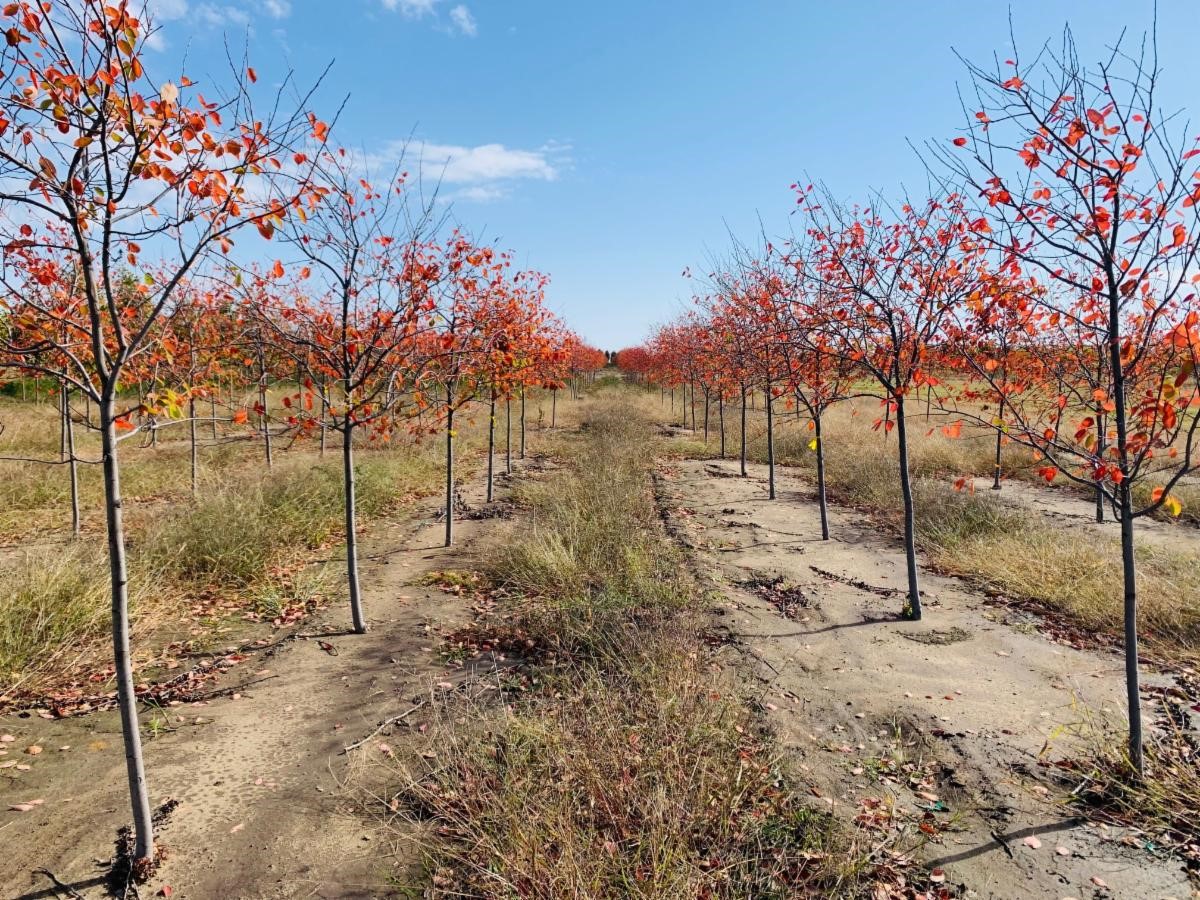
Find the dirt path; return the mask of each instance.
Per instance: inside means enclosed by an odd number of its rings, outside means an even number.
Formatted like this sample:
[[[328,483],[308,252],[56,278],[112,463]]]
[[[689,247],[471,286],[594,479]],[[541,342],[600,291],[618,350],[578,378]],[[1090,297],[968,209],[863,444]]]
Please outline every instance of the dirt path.
[[[726,595],[728,634],[754,663],[765,709],[786,746],[795,748],[815,793],[848,821],[857,818],[874,844],[887,841],[901,821],[911,835],[924,820],[936,834],[922,856],[978,898],[1184,898],[1194,895],[1181,863],[1144,852],[1135,837],[1082,822],[1042,785],[1019,774],[1021,767],[1034,768],[1045,743],[1065,749],[1059,729],[1081,720],[1080,705],[1122,717],[1122,663],[1110,654],[1082,652],[1051,642],[1032,629],[1001,624],[1000,613],[958,580],[925,574],[926,616],[919,624],[898,620],[905,574],[902,550],[852,511],[831,510],[832,541],[820,542],[817,512],[809,484],[781,470],[778,501],[767,501],[763,467],[754,466],[751,479],[737,478],[737,462],[685,460],[664,469],[659,487],[672,522]]]
[[[155,804],[172,797],[181,803],[158,838],[173,851],[141,896],[147,897],[169,884],[175,898],[377,897],[386,894],[387,851],[363,820],[345,813],[340,786],[351,761],[340,751],[432,691],[446,690],[463,675],[451,673],[436,654],[440,633],[470,620],[467,601],[417,583],[427,571],[470,568],[473,555],[494,528],[495,520],[465,520],[457,525],[455,548],[442,548],[443,526],[433,520],[437,502],[430,502],[417,514],[373,525],[363,548],[364,603],[371,629],[365,637],[345,633],[349,613],[338,604],[304,625],[305,634],[328,630],[326,650],[315,639],[291,641],[272,655],[243,662],[214,687],[258,680],[230,697],[171,707],[160,716],[168,730],[146,742],[147,768]],[[57,721],[11,716],[0,719],[0,733],[16,736],[3,760],[19,759],[29,770],[0,769],[0,810],[34,798],[45,801],[30,812],[0,811],[0,897],[56,897],[45,877],[32,872],[44,866],[91,898],[102,895],[100,862],[111,857],[115,828],[129,819],[119,727],[115,712]],[[483,505],[482,480],[477,478],[463,488],[463,499],[471,508]],[[22,751],[35,743],[45,751],[32,757]]]

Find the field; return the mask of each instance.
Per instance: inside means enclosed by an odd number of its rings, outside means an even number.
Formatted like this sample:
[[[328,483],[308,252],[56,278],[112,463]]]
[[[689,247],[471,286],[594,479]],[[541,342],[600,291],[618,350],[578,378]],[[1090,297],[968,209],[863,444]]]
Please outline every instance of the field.
[[[1184,0],[1058,18],[1069,4],[688,4],[556,4],[379,0],[331,6],[287,0],[16,0],[0,8],[0,897],[22,900],[378,898],[537,900],[1200,900],[1200,141],[1181,106],[1200,77],[1195,10]]]
[[[537,427],[492,504],[485,502],[478,432],[466,435],[458,542],[443,548],[437,502],[415,488],[438,466],[430,447],[403,445],[364,453],[364,519],[361,536],[364,594],[373,627],[365,637],[347,633],[329,561],[337,557],[338,526],[318,519],[322,467],[311,446],[282,452],[267,476],[253,446],[210,447],[227,485],[258,485],[190,501],[202,516],[178,518],[163,501],[179,490],[178,447],[145,448],[129,463],[161,486],[138,503],[133,545],[156,596],[138,611],[139,683],[186,687],[144,700],[143,730],[158,803],[179,801],[160,834],[170,852],[149,886],[188,885],[184,896],[249,896],[273,890],[491,896],[902,896],[925,889],[1049,897],[1102,880],[1115,896],[1186,896],[1197,825],[1188,797],[1198,775],[1156,712],[1151,771],[1192,779],[1132,797],[1101,796],[1106,762],[1095,756],[1119,721],[1121,666],[1104,635],[1119,634],[1119,597],[1103,588],[1064,584],[1082,535],[1099,559],[1112,528],[1087,521],[1086,500],[1015,480],[999,491],[954,491],[946,471],[966,471],[970,454],[934,435],[916,446],[927,614],[919,624],[896,617],[904,570],[885,472],[892,460],[883,435],[864,436],[849,413],[828,431],[832,541],[821,541],[802,422],[779,425],[777,500],[767,500],[760,434],[752,429],[748,478],[657,396],[609,379],[583,400],[562,403],[557,428]],[[56,604],[96,602],[68,566],[36,569],[47,628],[31,628],[28,611],[6,619],[8,658],[55,661],[24,673],[9,690],[3,775],[6,804],[40,803],[4,825],[20,836],[4,867],[8,893],[37,892],[43,866],[81,891],[100,883],[121,790],[120,742],[106,696],[98,610],[56,622]],[[1184,597],[1197,569],[1190,524],[1151,525],[1142,543],[1154,661],[1147,698],[1193,697],[1196,626]],[[153,557],[149,536],[191,521],[206,535],[290,509],[271,489],[275,478],[300,486],[306,539],[280,557],[239,530],[239,578]],[[90,526],[75,544],[45,527],[46,554],[96,552]],[[1004,555],[1015,541],[1043,543],[1039,572]],[[28,513],[50,523],[62,495]],[[89,684],[90,712],[72,690]]]

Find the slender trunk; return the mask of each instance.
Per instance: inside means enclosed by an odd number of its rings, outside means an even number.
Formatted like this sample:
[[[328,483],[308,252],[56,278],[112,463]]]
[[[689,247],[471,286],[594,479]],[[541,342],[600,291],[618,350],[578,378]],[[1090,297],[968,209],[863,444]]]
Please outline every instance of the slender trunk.
[[[719,430],[720,428],[720,458],[725,460],[726,454],[726,441],[723,393],[718,395]]]
[[[445,535],[444,546],[449,547],[453,544],[454,522],[454,425],[453,391],[448,386],[447,394],[446,449],[445,520]]]
[[[747,390],[744,384],[741,389],[741,412],[740,435],[740,473],[743,478],[747,475]]]
[[[346,540],[347,574],[353,629],[356,634],[366,633],[367,627],[362,609],[357,554],[356,515],[356,487],[353,454],[353,426],[347,418],[343,433],[343,464]]]
[[[319,440],[319,456],[324,457],[326,450],[327,431],[326,424],[328,407],[326,395],[326,386],[323,378],[320,384],[320,417]]]
[[[67,439],[66,435],[67,425],[67,385],[65,381],[60,384],[59,395],[60,445],[60,461],[66,461],[67,445]]]
[[[260,370],[259,393],[259,403],[262,411],[260,417],[264,441],[265,459],[268,469],[272,468],[273,463],[271,437],[267,412],[267,392],[265,367]]]
[[[1096,454],[1098,458],[1102,458],[1105,450],[1105,425],[1103,416],[1097,416],[1096,429]],[[1097,484],[1095,490],[1095,521],[1102,524],[1105,520],[1104,499],[1103,489]]]
[[[1139,676],[1139,656],[1137,622],[1136,566],[1134,547],[1134,524],[1132,516],[1132,499],[1127,480],[1119,486],[1121,511],[1121,549],[1124,589],[1123,594],[1125,661],[1129,734],[1128,744],[1130,761],[1140,775],[1144,768]]]
[[[997,491],[1001,490],[1001,483],[1002,465],[1001,461],[1003,432],[997,427],[995,446],[994,463],[994,477],[992,489]]]
[[[816,446],[817,488],[822,540],[829,540],[828,512],[825,473],[824,446],[823,442],[821,413],[817,412],[814,416],[814,434]]]
[[[899,456],[899,469],[904,507],[904,544],[907,570],[908,596],[904,617],[914,621],[922,619],[922,611],[918,580],[917,564],[915,546],[915,514],[909,465],[904,397],[896,397],[896,428],[898,436]]]
[[[552,429],[556,427],[556,411],[557,387],[552,390],[552,408],[551,427]]]
[[[494,496],[494,467],[496,393],[493,389],[490,396],[489,411],[487,466],[486,501],[492,503]]]
[[[194,499],[198,497],[198,474],[199,470],[198,459],[197,424],[196,418],[195,397],[189,397],[190,466],[191,482],[191,492]]]
[[[705,387],[704,394],[704,441],[707,446],[709,441],[710,423],[710,395],[709,390]]]
[[[506,463],[506,473],[511,475],[512,469],[512,439],[511,416],[511,397],[506,397],[505,412],[506,410],[506,445],[505,449]]]
[[[1126,375],[1121,357],[1120,311],[1117,287],[1118,279],[1110,266],[1109,272],[1109,320],[1112,331],[1109,342],[1110,363],[1113,380],[1113,394],[1117,457],[1123,477],[1117,488],[1118,510],[1120,518],[1123,585],[1124,642],[1129,733],[1128,747],[1130,762],[1140,777],[1144,771],[1144,762],[1139,677],[1139,657],[1137,623],[1136,563],[1134,541],[1133,501],[1129,465],[1128,424],[1126,414]]]
[[[65,424],[67,447],[67,459],[69,473],[73,538],[78,538],[81,533],[81,522],[78,477],[78,468],[75,448],[73,422],[70,413],[70,396],[69,387],[64,390],[64,401],[66,413]]]
[[[210,390],[209,404],[210,410],[211,436],[214,443],[218,438],[218,430],[216,400],[215,388]]]
[[[106,387],[101,400],[100,413],[105,494],[106,525],[112,594],[112,628],[115,675],[135,836],[134,859],[148,859],[154,855],[153,824],[139,729],[130,647],[130,628],[127,566],[115,416],[115,386]]]
[[[526,458],[526,396],[525,389],[522,385],[520,397],[520,412],[519,417],[520,423],[520,448],[519,455],[522,460]]]
[[[694,434],[697,429],[695,393],[695,383],[693,379],[690,384],[689,397],[689,401],[691,417],[691,428]]]
[[[773,391],[770,383],[768,382],[765,394],[765,403],[767,419],[767,445],[768,469],[769,499],[776,500],[775,465],[773,431]]]
[[[926,393],[925,416],[925,421],[928,422],[931,416],[932,392],[932,385],[928,385]]]

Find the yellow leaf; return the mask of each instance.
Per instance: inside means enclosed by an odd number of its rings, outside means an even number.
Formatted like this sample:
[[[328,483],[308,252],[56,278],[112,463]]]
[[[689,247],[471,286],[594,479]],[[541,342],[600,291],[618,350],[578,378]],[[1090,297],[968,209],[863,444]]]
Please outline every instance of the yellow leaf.
[[[817,450],[818,445],[818,441],[815,437],[808,443],[808,448],[813,451]]]
[[[1164,505],[1168,512],[1173,517],[1177,517],[1181,514],[1182,506],[1179,500],[1172,495],[1169,495],[1165,501]]]

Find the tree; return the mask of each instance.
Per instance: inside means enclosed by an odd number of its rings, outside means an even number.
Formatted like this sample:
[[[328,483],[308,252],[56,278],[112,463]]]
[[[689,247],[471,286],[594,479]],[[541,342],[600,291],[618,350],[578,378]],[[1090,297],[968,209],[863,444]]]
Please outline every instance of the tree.
[[[818,252],[810,269],[812,290],[833,300],[832,310],[821,322],[830,349],[857,367],[876,384],[884,412],[874,427],[897,432],[908,587],[904,616],[918,621],[922,614],[915,546],[915,512],[908,452],[906,400],[923,385],[933,383],[927,367],[929,353],[951,311],[976,289],[986,272],[980,246],[971,229],[960,195],[952,193],[944,200],[931,200],[918,207],[904,203],[897,216],[889,221],[876,209],[843,210],[827,196],[818,204],[809,189],[795,188],[812,223],[809,232]]]
[[[1091,396],[1073,400],[1065,390],[1024,393],[1021,403],[1009,403],[1012,436],[1045,457],[1047,479],[1058,473],[1101,492],[1120,522],[1130,763],[1138,773],[1144,769],[1139,687],[1135,521],[1162,508],[1178,511],[1170,490],[1197,467],[1197,417],[1189,410],[1197,394],[1195,367],[1200,310],[1196,300],[1197,260],[1200,249],[1198,142],[1156,104],[1160,73],[1152,39],[1129,51],[1119,41],[1096,67],[1082,65],[1069,31],[1057,53],[1045,47],[1028,66],[1017,53],[994,69],[968,64],[979,106],[950,148],[933,148],[941,168],[973,188],[981,199],[972,231],[1001,255],[1005,268],[1035,274],[1047,287],[1037,301],[1045,316],[1044,338],[1066,324],[1071,334],[1088,338],[1084,352],[1048,340],[1041,350],[1065,366],[1068,385],[1096,381]],[[983,379],[994,380],[981,353],[976,367]],[[1149,489],[1143,502],[1138,487]]]
[[[293,295],[276,310],[264,304],[257,305],[262,332],[284,347],[308,379],[295,399],[292,423],[310,429],[330,428],[341,434],[348,593],[355,633],[367,631],[358,572],[356,486],[353,442],[359,428],[387,429],[391,423],[399,396],[394,384],[416,385],[428,361],[419,351],[421,335],[431,329],[426,320],[436,307],[432,288],[441,274],[436,252],[427,242],[433,224],[431,203],[410,204],[406,173],[398,170],[376,187],[364,177],[358,162],[343,149],[321,150],[316,153],[314,177],[325,200],[306,214],[287,221],[279,233],[299,258]],[[336,385],[341,396],[332,405],[325,403],[328,384]],[[314,411],[313,386],[321,384],[321,404]],[[285,265],[277,260],[272,275],[282,279]],[[266,284],[265,279],[250,277],[255,285]]]
[[[301,167],[283,179],[284,156],[303,139],[322,140],[327,127],[303,109],[277,102],[265,118],[254,111],[251,69],[231,80],[225,100],[203,100],[190,79],[156,82],[143,69],[142,53],[148,29],[125,1],[109,4],[94,0],[39,4],[25,0],[4,7],[3,91],[0,98],[0,201],[6,214],[0,226],[0,241],[25,264],[5,271],[4,305],[23,320],[23,342],[8,349],[29,368],[65,381],[97,405],[102,446],[106,525],[111,578],[114,663],[136,837],[134,853],[142,872],[152,866],[153,829],[141,750],[129,645],[127,573],[119,457],[119,432],[132,410],[122,407],[119,393],[130,364],[151,347],[159,321],[174,311],[182,283],[212,249],[230,250],[236,233],[249,224],[268,238],[290,210],[313,200]],[[67,312],[30,300],[23,279],[50,277],[61,268],[76,272],[82,302]],[[67,357],[67,373],[55,372],[33,361],[49,347]],[[170,255],[171,262],[152,273],[142,265],[143,250]],[[126,271],[132,291],[120,289]]]

